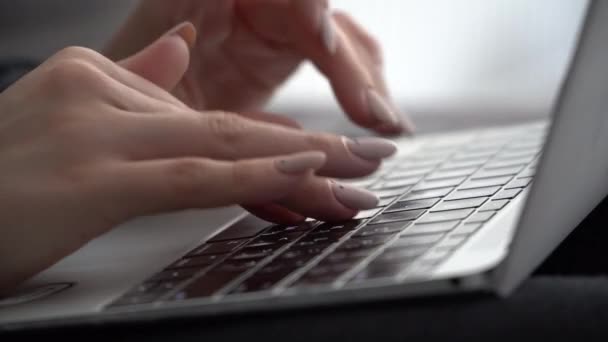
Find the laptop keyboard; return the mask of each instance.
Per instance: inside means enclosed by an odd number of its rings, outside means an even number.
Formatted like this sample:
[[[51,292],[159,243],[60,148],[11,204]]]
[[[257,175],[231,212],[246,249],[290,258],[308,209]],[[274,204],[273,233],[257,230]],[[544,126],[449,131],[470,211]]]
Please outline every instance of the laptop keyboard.
[[[375,192],[381,199],[377,208],[361,212],[351,221],[339,223],[327,223],[309,220],[299,225],[289,226],[273,225],[249,215],[229,227],[108,305],[108,308],[162,303],[193,299],[217,302],[235,296],[265,294],[269,296],[323,288],[337,289],[382,281],[407,281],[426,277],[532,183],[538,158],[545,139],[545,125],[530,126],[483,132],[457,143],[428,142],[413,153],[393,158],[371,178],[350,182]]]

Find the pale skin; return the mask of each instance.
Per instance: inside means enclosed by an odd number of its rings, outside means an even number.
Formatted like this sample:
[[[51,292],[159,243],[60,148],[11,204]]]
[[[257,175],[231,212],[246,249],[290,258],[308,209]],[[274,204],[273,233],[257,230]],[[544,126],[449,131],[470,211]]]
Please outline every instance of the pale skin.
[[[63,49],[0,95],[0,209],[0,293],[5,293],[116,226],[136,217],[180,210],[238,205],[271,222],[294,224],[308,217],[335,222],[353,217],[358,211],[374,207],[378,199],[371,193],[337,183],[331,179],[359,177],[373,173],[397,148],[381,138],[354,140],[331,134],[302,131],[296,123],[282,116],[260,112],[264,104],[302,61],[311,60],[331,83],[339,103],[354,122],[383,134],[399,134],[412,129],[410,123],[393,108],[382,78],[380,50],[374,40],[348,16],[336,13],[330,20],[333,33],[329,34],[323,21],[328,3],[314,0],[184,0],[174,1],[144,0],[102,53],[78,47]]]

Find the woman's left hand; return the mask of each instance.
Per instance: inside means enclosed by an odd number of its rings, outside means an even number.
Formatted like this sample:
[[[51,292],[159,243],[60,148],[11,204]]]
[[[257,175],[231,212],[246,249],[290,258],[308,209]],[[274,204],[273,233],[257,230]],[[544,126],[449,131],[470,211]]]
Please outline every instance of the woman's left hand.
[[[310,60],[331,84],[337,100],[354,123],[382,134],[398,134],[411,132],[414,128],[408,118],[400,114],[391,100],[382,73],[382,60],[380,48],[376,41],[345,13],[332,13],[326,0],[144,0],[110,44],[106,53],[115,60],[125,57],[147,45],[161,33],[180,22],[192,21],[201,35],[193,49],[190,67],[182,81],[171,91],[187,104],[198,110],[226,110],[238,112],[249,112],[260,110],[277,88],[291,76],[303,60]],[[154,78],[155,69],[162,68],[162,60],[151,68],[148,77]]]

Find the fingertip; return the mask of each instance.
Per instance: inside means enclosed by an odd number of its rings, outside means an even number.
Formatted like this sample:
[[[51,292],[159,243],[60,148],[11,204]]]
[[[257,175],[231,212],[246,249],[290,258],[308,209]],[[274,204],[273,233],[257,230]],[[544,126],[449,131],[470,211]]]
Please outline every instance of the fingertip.
[[[179,37],[187,44],[188,49],[192,49],[196,43],[198,33],[196,28],[191,22],[187,21],[179,24],[172,29],[167,33],[167,36],[174,36]]]

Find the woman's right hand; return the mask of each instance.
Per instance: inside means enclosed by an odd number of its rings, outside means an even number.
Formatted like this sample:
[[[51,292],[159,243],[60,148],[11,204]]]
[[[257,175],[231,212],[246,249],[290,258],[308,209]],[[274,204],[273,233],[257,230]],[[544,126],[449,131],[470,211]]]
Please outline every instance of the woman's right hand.
[[[89,241],[131,218],[178,210],[238,205],[257,208],[271,205],[298,215],[326,220],[342,220],[350,218],[359,210],[375,207],[377,199],[372,193],[331,182],[330,178],[360,177],[375,172],[383,158],[396,152],[393,144],[377,139],[350,140],[340,136],[312,133],[250,119],[232,113],[220,112],[201,113],[191,110],[167,91],[178,83],[187,67],[192,32],[183,27],[178,31],[164,36],[143,51],[120,64],[114,63],[96,52],[82,48],[69,48],[61,51],[0,95],[0,279],[0,290],[8,290],[78,249]],[[135,71],[151,67],[159,68],[153,79],[140,78]]]

